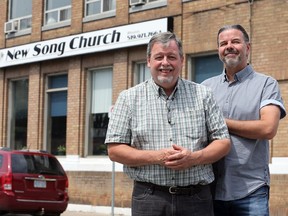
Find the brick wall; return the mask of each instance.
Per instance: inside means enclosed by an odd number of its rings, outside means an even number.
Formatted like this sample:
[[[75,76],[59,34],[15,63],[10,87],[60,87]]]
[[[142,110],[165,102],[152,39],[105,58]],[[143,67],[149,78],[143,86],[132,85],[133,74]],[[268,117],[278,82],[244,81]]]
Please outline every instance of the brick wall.
[[[287,197],[288,191],[288,175],[272,175],[271,178],[270,198],[270,208],[271,216],[287,216],[288,214],[288,201]]]
[[[111,206],[112,194],[112,174],[109,172],[67,172],[69,180],[69,189],[70,203],[85,204],[97,206]],[[120,172],[115,172],[115,192],[114,190],[115,197],[114,202],[115,206],[124,208],[131,207],[131,195],[132,191],[133,181],[127,177],[124,173]]]
[[[108,172],[68,172],[69,184],[69,189],[70,203],[83,204],[87,205],[102,206],[111,206],[112,194],[112,174]],[[288,215],[288,201],[287,197],[288,191],[288,175],[272,175],[271,179],[270,200],[270,216],[281,216]],[[129,208],[131,207],[131,197],[132,191],[133,181],[129,178],[122,172],[115,172],[115,197],[114,202],[116,207]]]

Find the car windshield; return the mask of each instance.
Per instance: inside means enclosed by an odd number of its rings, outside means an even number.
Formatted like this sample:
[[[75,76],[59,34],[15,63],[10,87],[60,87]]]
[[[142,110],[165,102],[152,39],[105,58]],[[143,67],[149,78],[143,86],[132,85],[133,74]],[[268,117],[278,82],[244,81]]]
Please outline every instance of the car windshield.
[[[50,157],[46,155],[32,154],[12,154],[12,172],[15,173],[21,173],[38,174],[59,175],[64,175],[64,171],[59,163],[56,158]]]

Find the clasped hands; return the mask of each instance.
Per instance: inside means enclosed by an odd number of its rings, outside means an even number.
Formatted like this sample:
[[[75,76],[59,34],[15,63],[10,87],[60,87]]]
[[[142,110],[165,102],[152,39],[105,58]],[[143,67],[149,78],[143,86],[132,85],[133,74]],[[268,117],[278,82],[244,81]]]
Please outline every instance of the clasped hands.
[[[174,170],[183,170],[189,168],[194,165],[198,165],[197,164],[199,157],[201,157],[202,151],[199,151],[193,152],[187,149],[182,147],[175,144],[173,144],[171,148],[167,149],[163,149],[159,150],[160,154],[160,155],[157,161],[159,162],[158,164]]]

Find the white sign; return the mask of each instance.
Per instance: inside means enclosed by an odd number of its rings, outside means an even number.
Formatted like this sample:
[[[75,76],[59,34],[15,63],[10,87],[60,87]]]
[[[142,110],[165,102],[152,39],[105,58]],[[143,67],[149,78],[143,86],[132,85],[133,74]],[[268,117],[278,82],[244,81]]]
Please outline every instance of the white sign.
[[[118,27],[70,36],[61,38],[44,41],[41,41],[29,44],[3,49],[0,50],[0,68],[5,67],[22,64],[58,58],[84,54],[128,47],[145,44],[147,44],[152,36],[158,33],[167,31],[168,27],[168,22],[167,17],[163,19],[155,20]]]

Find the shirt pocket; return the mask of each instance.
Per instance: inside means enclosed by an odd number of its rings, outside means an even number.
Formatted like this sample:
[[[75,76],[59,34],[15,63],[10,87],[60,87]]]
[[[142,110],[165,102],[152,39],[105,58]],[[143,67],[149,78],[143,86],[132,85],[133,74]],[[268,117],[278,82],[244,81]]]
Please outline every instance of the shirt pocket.
[[[176,126],[183,136],[189,139],[196,139],[198,140],[199,138],[203,139],[203,136],[206,136],[205,117],[205,113],[203,110],[190,108],[186,108],[185,110],[176,112]]]

